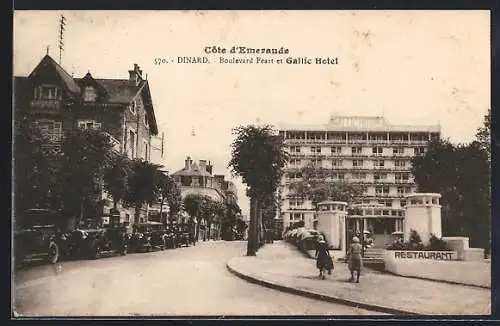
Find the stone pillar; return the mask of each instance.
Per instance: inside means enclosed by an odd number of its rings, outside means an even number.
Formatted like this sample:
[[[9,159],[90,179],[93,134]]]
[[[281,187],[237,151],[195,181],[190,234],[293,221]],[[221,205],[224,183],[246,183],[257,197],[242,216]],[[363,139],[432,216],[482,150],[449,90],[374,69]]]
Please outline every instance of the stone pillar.
[[[409,240],[411,229],[415,230],[420,236],[424,244],[428,244],[431,233],[440,238],[442,234],[441,223],[441,206],[439,200],[442,195],[435,193],[414,193],[406,196],[407,204],[406,202],[405,211],[406,209],[404,224],[404,237],[405,241]]]
[[[345,249],[345,220],[347,212],[346,208],[348,203],[333,201],[325,201],[318,204],[317,218],[318,222],[317,227],[318,231],[324,233],[327,241],[334,249],[343,250]]]

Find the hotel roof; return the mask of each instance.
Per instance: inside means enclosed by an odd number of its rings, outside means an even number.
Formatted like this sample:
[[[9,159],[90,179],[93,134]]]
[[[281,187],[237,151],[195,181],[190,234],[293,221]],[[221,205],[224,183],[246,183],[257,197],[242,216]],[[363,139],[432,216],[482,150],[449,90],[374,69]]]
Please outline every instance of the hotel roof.
[[[302,125],[282,124],[278,125],[278,130],[281,131],[357,131],[382,132],[440,132],[441,128],[439,124],[431,125],[393,125],[387,122],[384,117],[376,116],[332,116],[330,120],[327,124],[307,125]]]

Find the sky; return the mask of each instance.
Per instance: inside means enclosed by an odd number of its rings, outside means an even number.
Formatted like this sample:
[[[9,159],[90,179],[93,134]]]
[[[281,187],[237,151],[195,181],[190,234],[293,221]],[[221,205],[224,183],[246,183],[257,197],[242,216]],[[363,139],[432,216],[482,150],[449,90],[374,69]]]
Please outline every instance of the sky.
[[[16,76],[27,76],[47,52],[58,61],[59,18],[62,13],[66,18],[62,67],[76,77],[83,77],[89,70],[95,78],[126,78],[134,63],[139,65],[149,81],[159,129],[165,135],[165,156],[161,158],[158,150],[152,156],[172,173],[183,167],[186,156],[212,161],[215,173],[224,174],[237,185],[240,205],[244,214],[248,214],[249,202],[245,195],[245,187],[237,177],[233,179],[227,167],[231,155],[232,127],[254,123],[285,124],[326,124],[331,114],[369,116],[382,115],[392,124],[440,124],[443,137],[455,143],[471,142],[490,104],[490,17],[488,11],[453,11],[216,11],[14,11],[14,44],[13,71]],[[286,48],[290,53],[282,55],[263,55],[264,58],[337,58],[337,65],[243,64],[220,64],[219,57],[252,57],[245,55],[221,54],[205,55],[204,48],[215,47],[230,49],[233,45],[255,48]],[[208,56],[210,64],[178,64],[178,56]],[[158,58],[170,63],[157,65]]]

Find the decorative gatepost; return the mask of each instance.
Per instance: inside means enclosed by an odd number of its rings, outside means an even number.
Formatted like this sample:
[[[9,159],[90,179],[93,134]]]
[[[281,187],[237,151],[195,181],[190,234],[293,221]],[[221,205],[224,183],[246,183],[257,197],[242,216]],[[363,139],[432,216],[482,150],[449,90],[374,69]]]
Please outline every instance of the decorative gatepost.
[[[332,247],[332,249],[345,251],[346,247],[346,239],[345,234],[347,210],[347,203],[338,201],[324,201],[317,204],[317,230],[325,235],[327,243]]]
[[[409,241],[411,230],[415,230],[420,236],[424,244],[428,244],[431,233],[432,234],[441,239],[442,230],[441,221],[441,210],[440,199],[441,195],[437,193],[414,193],[406,196],[407,201],[406,206],[406,211],[404,225],[404,240]]]

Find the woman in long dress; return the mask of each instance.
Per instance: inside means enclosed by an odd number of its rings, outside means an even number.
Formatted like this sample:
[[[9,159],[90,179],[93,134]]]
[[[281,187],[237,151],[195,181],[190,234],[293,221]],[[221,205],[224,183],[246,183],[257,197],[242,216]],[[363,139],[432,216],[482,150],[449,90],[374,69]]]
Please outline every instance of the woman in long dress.
[[[356,271],[356,282],[359,283],[359,279],[362,266],[362,252],[363,248],[358,237],[354,237],[352,240],[352,243],[349,249],[348,256],[348,262],[349,268],[351,275],[350,282],[354,281],[354,274]]]
[[[326,243],[323,236],[319,236],[318,241],[316,248],[316,252],[315,256],[316,260],[316,265],[319,270],[319,277],[325,280],[325,271],[327,271],[330,276],[332,271],[333,267],[332,257],[331,257]]]

